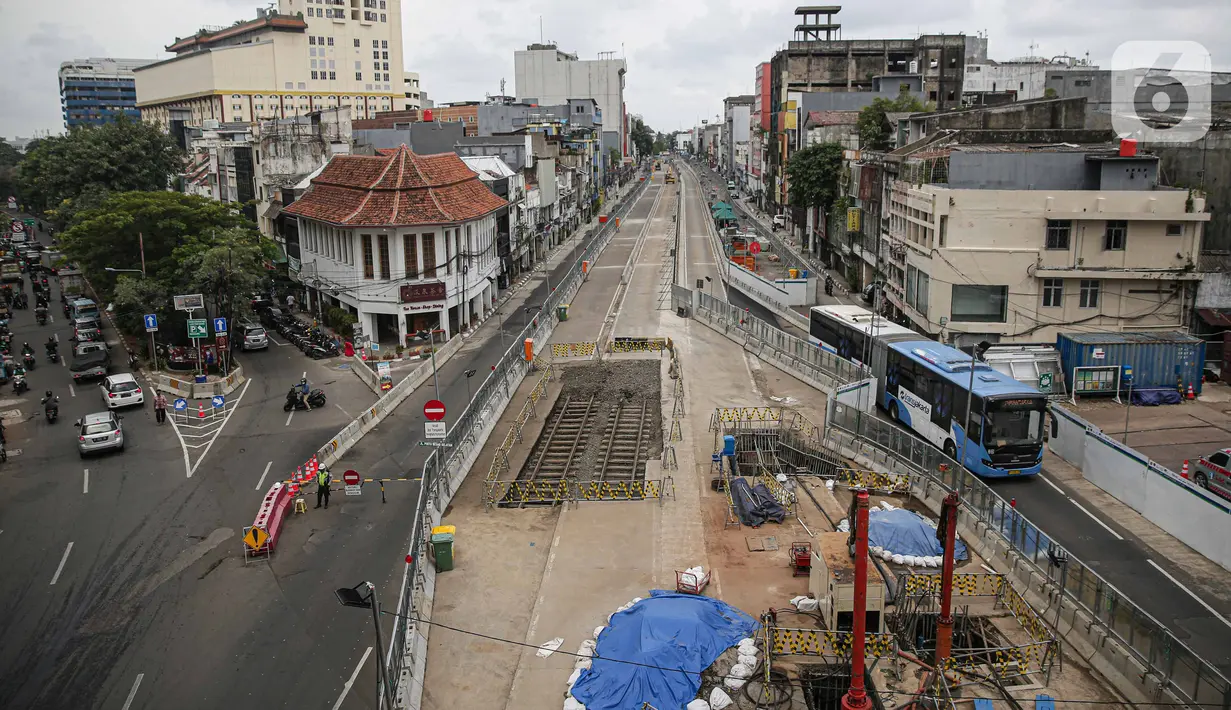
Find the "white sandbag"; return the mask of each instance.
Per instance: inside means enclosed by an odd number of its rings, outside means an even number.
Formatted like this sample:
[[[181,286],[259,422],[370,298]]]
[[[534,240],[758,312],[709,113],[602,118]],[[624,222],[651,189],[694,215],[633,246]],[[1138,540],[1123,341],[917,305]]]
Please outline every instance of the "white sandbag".
[[[584,670],[592,668],[592,659],[589,657],[583,657],[577,659],[575,663],[575,669]]]
[[[917,565],[917,557],[913,555],[903,555],[903,563],[908,566],[912,566],[912,567]]]
[[[835,484],[835,480],[831,479],[827,479],[825,483],[827,490],[833,492]]]
[[[575,668],[567,681],[567,685],[570,691],[578,679],[582,671],[582,669]]]
[[[594,648],[593,646],[586,647],[588,646],[582,645],[578,650],[577,655],[582,658],[589,658],[593,656]]]
[[[884,552],[884,548],[880,546],[873,546],[868,549],[870,553],[875,556],[879,556]]]
[[[745,637],[738,642],[739,647],[750,646],[756,646],[756,640],[750,637]]]
[[[758,659],[756,655],[741,654],[738,655],[738,663],[753,668],[757,665]]]
[[[899,554],[893,554],[891,557],[892,562],[899,565],[904,564],[905,560],[903,555]]]
[[[589,639],[585,639],[580,644],[579,648],[584,648],[592,650],[596,647],[596,641]]]
[[[891,511],[897,509],[887,501],[881,501],[880,506],[886,511]]]
[[[597,626],[593,631],[593,636],[596,641],[602,632],[607,626]]]
[[[938,568],[942,562],[942,558],[935,556],[931,556],[927,558],[926,564],[930,568]]]
[[[732,667],[728,673],[728,676],[743,679],[749,678],[753,672],[753,667],[741,663],[737,663]]]
[[[881,558],[885,561],[892,561],[892,554],[889,550],[884,550],[881,554]]]
[[[698,578],[694,573],[686,571],[680,574],[680,580],[683,584],[695,587],[698,585]]]
[[[557,637],[540,645],[539,649],[536,653],[537,657],[546,658],[550,656],[563,644],[563,637]]]
[[[569,697],[564,701],[563,710],[585,710],[585,706],[574,698]]]
[[[791,604],[800,611],[805,612],[816,611],[819,607],[819,600],[802,595],[791,599]]]
[[[703,577],[704,573],[703,566],[698,565],[698,566],[693,567],[685,569],[685,573],[696,575],[698,577]]]
[[[711,706],[707,701],[698,698],[690,702],[686,705],[685,710],[711,710]]]
[[[640,597],[636,597],[627,605],[630,607],[638,603],[644,599]]]
[[[709,707],[713,710],[723,710],[733,704],[733,702],[729,695],[718,686],[712,689],[709,699]]]
[[[747,681],[744,679],[729,677],[724,680],[725,686],[734,690],[740,689]]]

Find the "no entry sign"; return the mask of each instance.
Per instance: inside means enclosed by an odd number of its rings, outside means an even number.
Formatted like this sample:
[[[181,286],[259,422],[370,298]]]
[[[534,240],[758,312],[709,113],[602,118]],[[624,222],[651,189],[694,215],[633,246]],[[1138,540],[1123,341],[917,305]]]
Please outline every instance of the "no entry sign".
[[[445,417],[446,411],[444,403],[438,400],[433,399],[424,404],[424,416],[430,421],[440,421]]]
[[[757,241],[753,241],[749,246],[749,250],[751,254],[756,255],[761,252],[761,244]]]
[[[343,473],[343,481],[347,486],[359,485],[360,481],[360,476],[358,472],[354,470],[348,470]]]

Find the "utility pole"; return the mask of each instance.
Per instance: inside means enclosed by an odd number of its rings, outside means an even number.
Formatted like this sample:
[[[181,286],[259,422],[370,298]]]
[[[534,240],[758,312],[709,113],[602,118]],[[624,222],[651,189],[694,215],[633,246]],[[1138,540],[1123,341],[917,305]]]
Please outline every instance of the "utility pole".
[[[936,683],[943,682],[946,662],[951,654],[954,619],[952,615],[952,603],[957,517],[957,512],[960,502],[957,492],[950,492],[942,502],[942,509],[936,534],[938,540],[944,547],[943,566],[941,578],[941,607],[938,623],[935,660]]]
[[[430,355],[431,359],[435,399],[440,400],[439,384],[438,380],[435,353],[435,348],[434,341],[435,335],[438,329],[434,329],[430,331]]]
[[[851,534],[848,545],[853,542],[855,559],[854,600],[852,638],[852,652],[851,683],[848,691],[843,697],[841,703],[842,710],[864,710],[870,706],[865,687],[865,653],[868,558],[869,494],[865,488],[856,492],[853,506],[855,513],[852,517]]]

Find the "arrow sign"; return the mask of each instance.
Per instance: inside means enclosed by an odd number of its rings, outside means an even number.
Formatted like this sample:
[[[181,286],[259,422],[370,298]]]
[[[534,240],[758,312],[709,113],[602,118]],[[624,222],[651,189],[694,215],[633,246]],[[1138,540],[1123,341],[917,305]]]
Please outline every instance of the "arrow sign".
[[[143,317],[147,332],[153,332],[158,330],[158,322],[156,314],[147,314]]]
[[[227,321],[225,317],[217,317],[213,319],[213,327],[216,335],[225,335],[227,332]]]
[[[440,421],[445,417],[446,411],[444,403],[438,400],[433,399],[425,403],[423,411],[426,418],[430,421]]]
[[[212,405],[215,409],[223,407],[225,403],[225,397],[222,395],[214,395],[212,398]]]
[[[186,411],[188,403],[185,398],[178,398],[174,400],[173,406],[174,410],[179,411]]]

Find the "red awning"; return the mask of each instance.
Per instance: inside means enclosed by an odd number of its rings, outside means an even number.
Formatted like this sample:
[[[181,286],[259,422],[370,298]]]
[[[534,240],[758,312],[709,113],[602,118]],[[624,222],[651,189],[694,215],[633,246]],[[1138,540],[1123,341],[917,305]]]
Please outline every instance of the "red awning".
[[[1224,327],[1231,328],[1231,309],[1197,309],[1197,313],[1202,320],[1209,325],[1215,327]]]

